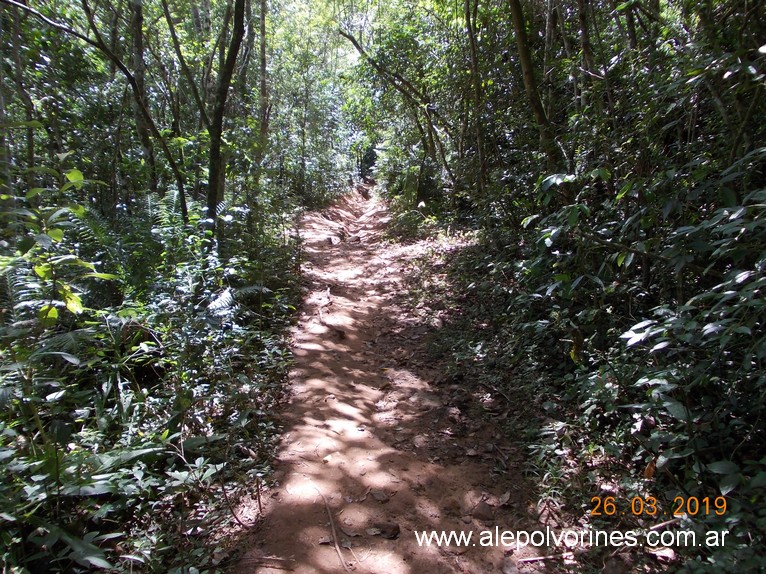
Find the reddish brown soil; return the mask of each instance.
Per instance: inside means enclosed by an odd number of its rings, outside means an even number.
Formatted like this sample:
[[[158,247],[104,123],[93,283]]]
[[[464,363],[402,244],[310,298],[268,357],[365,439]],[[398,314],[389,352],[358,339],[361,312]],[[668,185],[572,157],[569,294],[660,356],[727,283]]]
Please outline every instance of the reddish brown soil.
[[[414,532],[431,530],[481,531],[488,528],[517,529],[514,517],[525,514],[520,475],[511,469],[499,475],[491,473],[499,461],[513,468],[513,454],[499,446],[491,427],[480,421],[470,420],[449,397],[450,390],[433,381],[444,381],[437,365],[429,365],[422,344],[430,329],[401,304],[402,283],[414,257],[425,250],[424,244],[401,245],[384,242],[381,236],[389,219],[384,203],[354,195],[323,212],[307,214],[300,225],[305,249],[306,294],[300,318],[292,336],[296,362],[290,376],[291,400],[284,412],[285,431],[276,462],[276,487],[263,493],[264,515],[234,573],[239,574],[359,572],[374,574],[476,572],[515,572],[502,547],[420,547]]]

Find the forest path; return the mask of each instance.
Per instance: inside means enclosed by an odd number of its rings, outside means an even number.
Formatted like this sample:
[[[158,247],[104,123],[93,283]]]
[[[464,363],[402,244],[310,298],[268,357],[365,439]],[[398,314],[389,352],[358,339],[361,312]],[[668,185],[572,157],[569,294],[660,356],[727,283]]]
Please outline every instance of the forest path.
[[[490,528],[511,529],[509,507],[521,508],[520,478],[507,471],[502,481],[491,474],[493,457],[503,457],[490,427],[468,419],[435,387],[440,373],[424,358],[423,343],[430,328],[398,304],[406,274],[413,271],[412,259],[428,248],[424,242],[407,245],[385,243],[381,237],[390,218],[382,201],[347,195],[330,209],[305,215],[300,224],[305,249],[304,274],[306,292],[300,318],[293,332],[294,367],[290,375],[290,402],[283,414],[285,430],[275,465],[278,487],[264,493],[264,520],[234,572],[268,574],[288,571],[303,574],[344,572],[400,574],[467,572],[507,572],[511,568],[501,546],[480,547],[479,532]],[[419,547],[415,531],[473,531],[475,546]]]

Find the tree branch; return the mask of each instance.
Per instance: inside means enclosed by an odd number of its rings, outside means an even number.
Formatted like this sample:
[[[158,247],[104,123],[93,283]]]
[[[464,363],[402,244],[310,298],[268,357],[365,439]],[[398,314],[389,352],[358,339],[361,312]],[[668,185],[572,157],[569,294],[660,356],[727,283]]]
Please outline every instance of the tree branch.
[[[190,86],[192,94],[197,106],[204,125],[208,130],[210,127],[210,122],[206,112],[206,108],[197,88],[196,83],[183,55],[170,12],[168,6],[167,0],[160,0],[169,30],[174,48],[182,70]]]
[[[153,136],[159,143],[176,178],[178,184],[182,218],[185,224],[189,221],[186,205],[183,176],[169,149],[165,140],[160,133],[149,112],[145,105],[135,78],[118,56],[112,52],[99,33],[95,25],[95,20],[86,0],[83,0],[83,6],[89,25],[95,36],[95,40],[62,23],[53,20],[32,8],[14,0],[0,0],[1,3],[15,7],[35,17],[51,27],[73,36],[102,52],[124,75],[131,89],[139,110],[144,117]]]

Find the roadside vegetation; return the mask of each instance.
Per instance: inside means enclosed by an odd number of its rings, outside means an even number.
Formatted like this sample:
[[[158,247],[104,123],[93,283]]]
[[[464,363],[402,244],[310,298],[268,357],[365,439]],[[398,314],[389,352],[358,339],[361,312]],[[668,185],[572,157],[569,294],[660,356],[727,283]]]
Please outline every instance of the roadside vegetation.
[[[766,57],[762,22],[750,18],[750,5],[738,2],[470,2],[416,14],[403,11],[381,25],[364,61],[379,97],[380,118],[399,117],[394,129],[381,119],[377,174],[399,215],[394,227],[412,237],[435,225],[448,232],[468,234],[468,246],[432,253],[413,282],[413,302],[430,309],[436,329],[432,344],[433,360],[446,360],[449,384],[463,385],[478,397],[487,393],[510,407],[504,415],[475,411],[507,428],[506,441],[527,447],[527,473],[537,486],[539,516],[562,527],[645,528],[673,519],[668,527],[731,531],[725,548],[675,548],[655,555],[635,555],[627,561],[692,572],[761,571],[764,566],[766,459],[764,455],[764,274],[766,154],[762,121]],[[596,553],[585,560],[599,570],[610,555]],[[657,500],[657,515],[644,504],[650,497]],[[603,511],[608,496],[618,508]]]
[[[397,215],[393,230],[418,236],[442,230],[467,234],[471,245],[429,257],[412,293],[436,314],[433,357],[447,360],[452,381],[512,404],[505,440],[528,447],[528,475],[537,483],[538,509],[563,526],[590,524],[613,528],[652,527],[659,516],[593,516],[594,497],[614,496],[623,511],[634,497],[654,497],[671,520],[676,498],[711,502],[670,525],[732,532],[724,548],[675,549],[671,555],[634,557],[654,568],[682,568],[690,572],[762,571],[766,522],[766,337],[764,304],[766,225],[766,47],[762,0],[550,0],[398,0],[387,3],[147,0],[138,2],[0,0],[0,486],[0,554],[7,572],[76,571],[216,572],[225,567],[229,549],[216,543],[224,524],[243,520],[231,511],[238,496],[267,481],[283,380],[291,362],[283,334],[298,300],[300,246],[293,227],[299,210],[324,204],[361,176],[374,177]]]

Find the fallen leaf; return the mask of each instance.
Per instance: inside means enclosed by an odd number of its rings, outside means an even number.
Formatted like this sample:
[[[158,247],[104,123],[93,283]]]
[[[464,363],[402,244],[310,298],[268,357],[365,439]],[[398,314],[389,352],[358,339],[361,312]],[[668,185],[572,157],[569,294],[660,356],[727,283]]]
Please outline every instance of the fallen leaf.
[[[676,559],[676,554],[674,550],[670,548],[664,547],[650,553],[663,562],[670,562]]]
[[[388,539],[395,539],[399,537],[400,533],[400,526],[396,523],[379,523],[374,525],[374,529],[378,531],[378,534],[382,537]]]
[[[502,574],[518,574],[519,571],[515,560],[510,557],[506,557],[503,562],[502,567],[502,571],[501,569]]]
[[[488,503],[484,501],[480,501],[474,508],[472,512],[473,517],[479,520],[493,520],[494,516],[494,511],[492,507]]]
[[[382,503],[388,502],[390,498],[383,490],[370,490],[370,494],[377,502]]]

